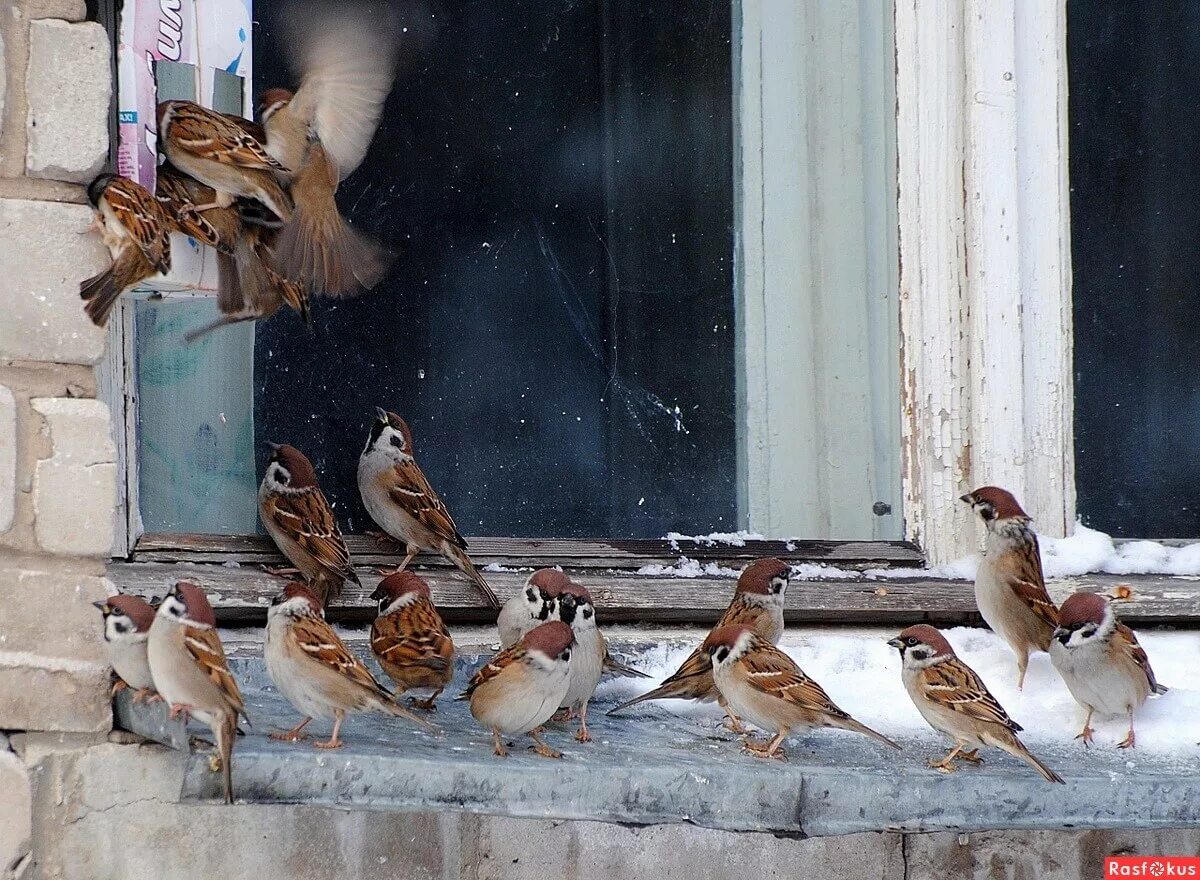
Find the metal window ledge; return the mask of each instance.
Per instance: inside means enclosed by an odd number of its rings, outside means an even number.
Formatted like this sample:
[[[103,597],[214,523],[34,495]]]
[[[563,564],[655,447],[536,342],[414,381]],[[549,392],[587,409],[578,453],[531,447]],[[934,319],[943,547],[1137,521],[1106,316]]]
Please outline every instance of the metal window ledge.
[[[737,739],[710,720],[678,716],[654,705],[618,718],[605,717],[606,703],[594,704],[589,722],[595,743],[577,744],[566,729],[550,725],[546,739],[566,754],[557,762],[526,752],[527,738],[516,738],[507,760],[492,756],[489,736],[470,716],[465,703],[444,699],[433,719],[442,729],[440,736],[417,730],[400,720],[373,714],[351,718],[342,730],[348,745],[337,751],[318,751],[309,742],[273,743],[265,734],[292,726],[298,718],[272,689],[262,660],[232,659],[255,727],[237,741],[233,765],[237,801],[261,804],[298,803],[384,811],[449,810],[519,817],[579,819],[631,824],[689,823],[708,828],[816,837],[883,830],[909,831],[1176,827],[1200,824],[1200,771],[1163,756],[1139,754],[1132,770],[1124,753],[1083,749],[1073,742],[1037,750],[1068,781],[1064,787],[1048,784],[1022,763],[994,751],[982,767],[966,768],[948,777],[925,767],[927,758],[942,754],[930,740],[902,741],[905,751],[895,754],[861,737],[834,731],[816,731],[789,741],[789,762],[764,761],[739,753]],[[127,690],[116,697],[117,724],[149,739],[191,751],[182,783],[181,801],[208,801],[221,798],[220,775],[210,771],[206,729],[169,721],[163,703],[134,706]],[[448,696],[459,693],[479,657],[463,657]],[[313,722],[314,734],[328,736],[329,723]]]

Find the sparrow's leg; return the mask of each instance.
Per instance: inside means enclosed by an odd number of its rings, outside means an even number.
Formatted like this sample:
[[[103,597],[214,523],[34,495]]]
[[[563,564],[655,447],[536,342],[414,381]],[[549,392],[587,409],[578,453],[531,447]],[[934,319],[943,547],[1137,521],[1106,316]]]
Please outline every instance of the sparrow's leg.
[[[1092,707],[1088,707],[1087,715],[1085,721],[1082,731],[1074,739],[1082,739],[1085,747],[1089,747],[1093,739],[1094,730],[1090,726],[1090,721],[1094,711]]]
[[[438,688],[426,700],[421,700],[414,697],[409,697],[408,701],[412,707],[427,712],[436,712],[437,708],[435,701],[445,688]]]
[[[299,577],[302,573],[297,568],[288,566],[282,567],[273,567],[264,565],[263,570],[270,575],[278,577],[293,578]]]
[[[110,693],[110,697],[113,697],[121,691],[129,688],[129,686],[123,679],[117,678],[114,682]]]
[[[1118,749],[1135,748],[1135,737],[1133,715],[1133,710],[1131,706],[1128,712],[1129,724],[1128,732],[1126,738],[1118,744]]]
[[[780,746],[790,731],[786,728],[781,728],[773,739],[769,741],[763,741],[747,740],[743,745],[743,750],[759,758],[774,758],[786,761],[786,753]]]
[[[730,707],[721,700],[717,701],[725,712],[725,716],[722,722],[724,726],[732,732],[739,735],[746,735],[751,731],[742,724],[740,720]]]
[[[550,721],[554,723],[568,723],[573,717],[573,710],[569,707],[561,708],[551,717]]]
[[[183,721],[186,726],[189,719],[189,714],[193,707],[187,704],[180,704],[176,703],[170,705],[169,718],[174,720],[182,716]]]
[[[508,753],[501,739],[500,732],[497,728],[492,728],[492,735],[494,747],[494,755],[501,757],[507,757]]]
[[[957,742],[953,749],[939,761],[931,759],[929,762],[929,767],[944,773],[953,773],[957,769],[952,765],[954,760],[963,751],[964,745]]]
[[[366,531],[365,535],[373,539],[384,549],[397,551],[405,545],[383,531]]]
[[[562,758],[562,753],[550,747],[540,738],[539,734],[540,728],[529,731],[529,736],[535,741],[534,751],[541,756],[554,759],[558,759]]]
[[[305,717],[300,723],[290,730],[283,732],[274,732],[269,734],[268,738],[275,741],[295,742],[307,738],[301,733],[305,726],[311,722],[312,717]]]
[[[588,703],[586,700],[579,711],[580,725],[575,737],[576,740],[582,743],[587,742],[591,742],[592,738],[587,728],[586,719]]]
[[[405,557],[402,563],[396,570],[396,572],[404,571],[410,562],[417,556],[419,551],[416,549],[408,549]]]
[[[136,690],[133,696],[133,704],[139,704],[144,702],[149,703],[160,701],[162,698],[151,688],[141,688]]]
[[[1017,659],[1018,661],[1018,679],[1017,686],[1018,690],[1023,690],[1023,684],[1026,674],[1029,657],[1028,648],[1022,648],[1018,653]]]
[[[345,744],[339,737],[340,727],[345,717],[344,710],[339,709],[335,711],[335,720],[332,734],[329,741],[314,741],[314,747],[322,749],[335,749],[340,748]]]
[[[966,761],[973,764],[982,764],[984,759],[979,755],[979,749],[977,748],[970,751],[963,751],[958,755],[958,759]]]

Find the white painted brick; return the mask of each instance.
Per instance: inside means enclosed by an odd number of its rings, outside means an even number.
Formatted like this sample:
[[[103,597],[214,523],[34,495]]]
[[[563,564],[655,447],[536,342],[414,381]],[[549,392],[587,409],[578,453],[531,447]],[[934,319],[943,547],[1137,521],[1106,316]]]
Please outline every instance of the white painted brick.
[[[15,399],[10,389],[0,385],[0,534],[10,529],[14,520],[16,493],[16,455],[17,435]]]
[[[32,408],[44,417],[53,451],[50,457],[37,462],[33,483],[33,500],[36,537],[39,545],[48,552],[82,556],[107,556],[113,544],[113,511],[116,501],[116,477],[115,450],[110,433],[108,408],[100,401],[63,398],[36,398],[31,401]]]
[[[102,358],[108,331],[95,327],[85,315],[79,295],[79,283],[109,265],[108,252],[95,232],[84,233],[94,216],[90,206],[15,199],[0,200],[0,266],[4,270],[5,312],[0,324],[0,358],[64,363],[93,364]]]
[[[0,650],[0,729],[75,732],[103,732],[111,729],[110,669],[107,664],[43,656],[29,652],[12,652]]]
[[[102,617],[92,603],[103,599],[116,591],[106,578],[75,573],[9,568],[0,571],[0,651],[25,652],[102,664],[107,662],[103,649]]]
[[[30,780],[24,764],[12,751],[0,751],[0,877],[12,876],[29,852],[32,833],[32,801]]]
[[[88,183],[104,166],[108,151],[108,116],[111,91],[110,54],[108,38],[104,28],[96,22],[70,23],[54,19],[44,19],[30,22],[26,91],[28,110],[26,172],[32,176],[82,183]]]

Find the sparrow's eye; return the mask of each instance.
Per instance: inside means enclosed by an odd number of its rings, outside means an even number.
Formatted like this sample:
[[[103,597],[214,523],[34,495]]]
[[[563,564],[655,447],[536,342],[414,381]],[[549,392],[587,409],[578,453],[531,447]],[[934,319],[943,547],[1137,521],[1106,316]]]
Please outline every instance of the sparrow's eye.
[[[904,640],[904,644],[910,647],[916,646],[919,642],[917,638],[909,636]]]

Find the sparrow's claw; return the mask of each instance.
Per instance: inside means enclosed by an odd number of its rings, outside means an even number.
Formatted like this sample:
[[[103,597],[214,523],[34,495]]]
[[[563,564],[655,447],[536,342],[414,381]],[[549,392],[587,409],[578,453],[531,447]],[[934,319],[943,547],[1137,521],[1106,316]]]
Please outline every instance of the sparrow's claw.
[[[531,747],[534,752],[541,756],[552,759],[561,759],[563,756],[561,752],[543,743],[538,743]]]
[[[774,759],[783,761],[787,761],[786,751],[782,748],[778,747],[772,750],[770,741],[762,740],[755,740],[747,739],[742,745],[742,750],[746,753],[758,758],[765,759]]]
[[[114,696],[121,691],[129,688],[129,685],[124,680],[117,678],[114,682],[110,693],[110,697]]]
[[[436,699],[436,695],[423,700],[412,696],[406,699],[411,707],[420,711],[428,712],[432,713],[437,712]]]
[[[1130,729],[1125,739],[1118,743],[1117,747],[1120,749],[1131,749],[1135,747],[1135,735],[1134,730]]]
[[[1084,746],[1089,747],[1093,740],[1095,731],[1089,726],[1085,726],[1083,730],[1073,738],[1078,739],[1082,739]]]
[[[743,725],[739,719],[732,715],[728,714],[723,718],[722,725],[735,734],[742,735],[747,735],[750,730]]]
[[[345,745],[344,740],[331,738],[329,741],[315,741],[313,744],[315,748],[326,750],[332,750],[341,748]]]
[[[193,707],[187,704],[174,703],[170,705],[169,718],[173,720],[182,717],[184,724],[188,723],[190,712]]]
[[[222,760],[220,754],[212,754],[209,759],[210,772],[219,772],[222,768]]]
[[[134,704],[146,703],[150,703],[158,701],[162,699],[152,688],[140,688],[135,691],[132,700]]]
[[[956,772],[956,768],[949,758],[944,758],[940,760],[930,759],[928,763],[929,767],[943,773],[950,774]]]
[[[592,742],[592,738],[586,726],[581,726],[575,735],[575,740],[582,743]]]

